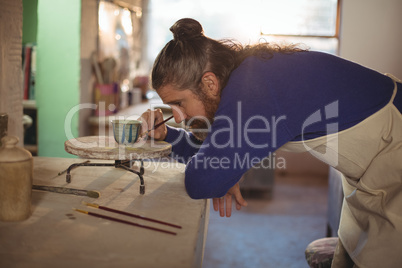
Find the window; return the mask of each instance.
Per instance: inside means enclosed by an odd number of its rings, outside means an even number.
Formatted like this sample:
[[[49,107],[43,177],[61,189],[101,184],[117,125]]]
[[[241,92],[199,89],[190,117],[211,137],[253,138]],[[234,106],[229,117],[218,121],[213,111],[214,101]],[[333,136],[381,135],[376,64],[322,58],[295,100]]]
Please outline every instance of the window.
[[[244,1],[232,0],[149,0],[148,43],[148,58],[151,64],[161,49],[173,37],[168,28],[177,20],[186,17],[190,17],[199,21],[203,25],[206,36],[217,39],[232,38],[244,44],[256,43],[262,40],[280,42],[303,43],[312,49],[337,54],[338,48],[339,0],[250,0]]]
[[[337,0],[263,0],[261,9],[263,13],[261,27],[261,35],[270,41],[276,41],[283,40],[294,43],[305,43],[314,50],[318,50],[325,51],[330,53],[337,54],[338,48],[339,4]]]

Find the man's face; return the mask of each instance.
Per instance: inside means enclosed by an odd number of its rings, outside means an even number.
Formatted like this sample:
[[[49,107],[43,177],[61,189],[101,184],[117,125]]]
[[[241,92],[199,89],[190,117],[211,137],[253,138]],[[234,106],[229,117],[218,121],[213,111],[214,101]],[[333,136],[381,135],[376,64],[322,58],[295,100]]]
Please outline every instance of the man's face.
[[[173,86],[168,85],[159,89],[158,93],[164,103],[170,105],[176,122],[177,123],[184,121],[198,139],[203,140],[207,137],[209,127],[213,123],[213,119],[219,104],[220,98],[216,96],[212,96],[204,91],[199,95],[194,94],[191,90],[176,90]]]

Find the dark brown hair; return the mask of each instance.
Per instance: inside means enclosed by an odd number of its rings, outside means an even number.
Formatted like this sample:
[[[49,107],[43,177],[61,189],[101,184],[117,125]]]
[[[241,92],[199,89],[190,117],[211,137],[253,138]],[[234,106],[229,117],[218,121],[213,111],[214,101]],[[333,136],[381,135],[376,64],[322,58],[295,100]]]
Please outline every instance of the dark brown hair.
[[[268,59],[271,58],[274,52],[289,53],[305,50],[294,45],[282,45],[267,43],[262,43],[244,46],[232,40],[215,40],[205,36],[201,25],[198,21],[189,18],[185,18],[177,21],[169,30],[173,33],[174,39],[168,42],[158,55],[154,63],[152,71],[152,87],[156,90],[166,85],[170,84],[174,86],[179,90],[189,89],[198,95],[201,81],[203,74],[209,71],[214,73],[219,80],[221,88],[225,87],[231,73],[247,57],[253,55]]]

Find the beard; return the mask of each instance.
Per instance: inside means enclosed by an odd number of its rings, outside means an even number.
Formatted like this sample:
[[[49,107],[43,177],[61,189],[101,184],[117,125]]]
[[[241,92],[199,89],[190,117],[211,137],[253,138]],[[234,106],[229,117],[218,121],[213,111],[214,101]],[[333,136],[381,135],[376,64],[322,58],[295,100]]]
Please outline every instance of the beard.
[[[219,105],[220,98],[211,98],[202,92],[199,96],[199,98],[203,103],[206,116],[197,116],[185,121],[186,125],[197,139],[203,142],[207,137],[210,131],[211,126],[214,121],[214,117]]]

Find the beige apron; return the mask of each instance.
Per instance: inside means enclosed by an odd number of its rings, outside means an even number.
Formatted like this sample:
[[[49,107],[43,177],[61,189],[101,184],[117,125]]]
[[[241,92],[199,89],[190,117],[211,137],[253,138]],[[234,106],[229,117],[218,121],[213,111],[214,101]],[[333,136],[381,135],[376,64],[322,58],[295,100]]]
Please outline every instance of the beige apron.
[[[339,229],[340,247],[343,246],[357,267],[369,267],[382,268],[401,267],[402,263],[402,115],[393,104],[397,89],[396,78],[391,77],[394,81],[395,87],[393,95],[389,103],[380,110],[355,126],[337,133],[305,141],[289,142],[279,149],[296,152],[308,151],[319,159],[340,171],[345,175],[343,182],[344,199]],[[333,267],[345,267],[343,260],[347,261],[347,256],[342,256],[338,247],[334,257]]]

